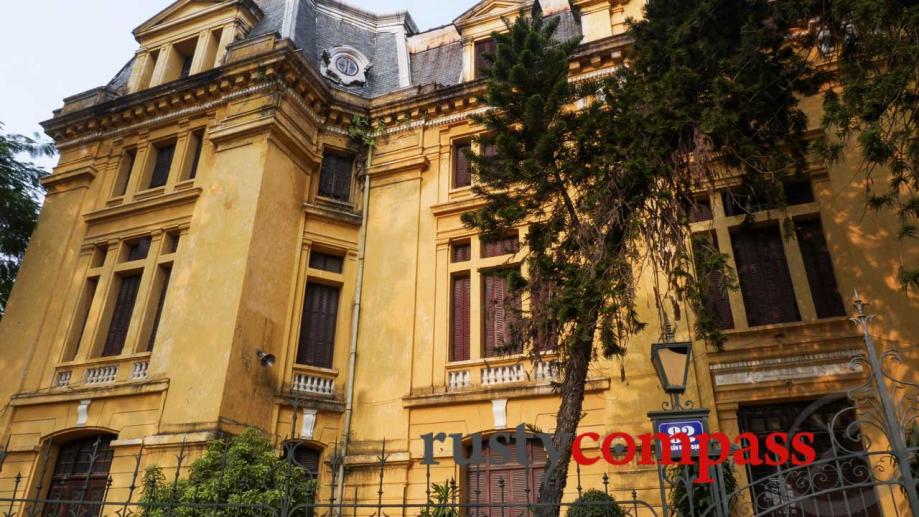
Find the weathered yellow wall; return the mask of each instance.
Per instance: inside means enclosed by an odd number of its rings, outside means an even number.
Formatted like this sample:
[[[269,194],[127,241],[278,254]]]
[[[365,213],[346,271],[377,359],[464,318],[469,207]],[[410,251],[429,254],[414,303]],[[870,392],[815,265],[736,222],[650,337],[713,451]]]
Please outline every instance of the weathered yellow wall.
[[[139,90],[134,105],[58,132],[62,161],[48,180],[49,195],[0,329],[0,412],[0,443],[9,438],[9,456],[0,474],[0,495],[10,492],[17,472],[33,490],[42,449],[91,430],[117,433],[112,497],[126,497],[141,440],[145,448],[140,470],[155,463],[173,469],[183,439],[190,448],[186,466],[216,434],[254,426],[271,434],[276,442],[301,438],[302,410],[317,411],[310,445],[321,448],[326,462],[343,439],[351,322],[356,283],[361,189],[344,206],[316,196],[322,148],[356,149],[344,132],[352,113],[366,113],[389,126],[373,151],[362,304],[359,326],[345,501],[376,502],[378,474],[374,458],[386,440],[385,502],[423,502],[426,480],[420,436],[428,432],[469,433],[494,431],[493,399],[507,399],[507,428],[525,422],[552,431],[559,401],[547,379],[479,387],[482,368],[523,364],[531,377],[535,366],[524,358],[479,359],[448,363],[450,241],[471,237],[474,257],[480,248],[473,232],[463,227],[459,216],[477,205],[469,188],[451,189],[451,144],[480,130],[466,121],[467,112],[479,108],[474,85],[462,85],[425,98],[405,91],[370,101],[329,89],[302,68],[305,64],[282,42],[265,37],[222,54],[234,30],[244,31],[252,19],[229,25],[224,12],[164,33],[150,27],[143,30],[130,91],[139,88],[147,52],[224,26],[216,61],[226,63],[210,84],[177,85],[152,100]],[[738,407],[748,404],[817,397],[850,389],[864,378],[863,372],[719,384],[720,376],[771,371],[764,359],[783,361],[781,368],[823,366],[849,359],[825,355],[861,347],[860,337],[844,317],[815,321],[809,291],[798,289],[803,322],[748,329],[738,304],[740,293],[731,294],[737,324],[723,352],[696,342],[687,398],[711,410],[711,428],[736,435]],[[841,292],[848,303],[855,287],[879,316],[872,331],[880,344],[902,346],[919,339],[917,295],[901,291],[894,278],[901,252],[893,236],[897,223],[890,213],[864,213],[864,183],[852,180],[859,160],[851,146],[841,164],[814,172],[814,190]],[[93,303],[86,337],[74,361],[63,361],[88,273],[101,270],[99,292],[107,292],[121,242],[147,233],[155,238],[148,262],[172,261],[172,277],[153,352],[131,350],[116,358],[92,358],[86,344],[104,337],[102,302]],[[659,409],[665,399],[650,363],[650,345],[661,335],[649,269],[642,269],[637,311],[649,328],[633,338],[624,357],[598,361],[592,366],[581,431],[643,433],[650,429],[646,412]],[[342,286],[332,369],[294,365],[306,282],[313,280]],[[639,15],[643,2],[584,1],[572,2],[584,11],[582,29],[601,50],[572,64],[572,75],[603,73],[620,59],[625,18]],[[657,500],[657,473],[636,463],[612,469],[602,461],[580,472],[582,487],[598,487],[605,472],[616,498]],[[142,181],[152,165],[150,143],[174,136],[178,143],[170,181],[161,189],[145,190]],[[189,131],[206,128],[204,149],[195,180],[182,180]],[[494,13],[461,23],[468,58],[474,41],[501,25]],[[125,148],[139,149],[126,196],[111,196]],[[332,380],[332,395],[303,394],[292,389],[296,374]],[[118,365],[118,380],[103,386],[80,385],[82,373],[99,365]],[[341,254],[345,261],[341,275],[308,268],[313,251]],[[459,475],[442,448],[432,482]],[[177,254],[164,260],[157,250],[173,232],[182,235]],[[450,374],[469,370],[474,386],[460,390],[448,390]],[[110,244],[110,254],[101,269],[92,266],[95,246]],[[691,314],[677,321],[677,339],[691,339]],[[729,222],[718,219],[695,229],[715,229],[727,243]],[[259,367],[256,349],[276,355],[273,368]],[[80,400],[91,400],[86,424],[76,425]],[[54,387],[58,373],[73,370],[72,386]],[[135,363],[150,362],[146,378],[130,378]],[[154,303],[146,276],[138,304]],[[572,465],[566,496],[576,494],[577,473]],[[493,267],[508,258],[476,259],[476,267]],[[818,122],[819,101],[806,99],[807,111]],[[326,499],[331,473],[326,465],[320,477]],[[900,372],[915,380],[916,356]],[[142,343],[141,328],[134,324],[128,342]],[[903,256],[917,258],[915,246]]]

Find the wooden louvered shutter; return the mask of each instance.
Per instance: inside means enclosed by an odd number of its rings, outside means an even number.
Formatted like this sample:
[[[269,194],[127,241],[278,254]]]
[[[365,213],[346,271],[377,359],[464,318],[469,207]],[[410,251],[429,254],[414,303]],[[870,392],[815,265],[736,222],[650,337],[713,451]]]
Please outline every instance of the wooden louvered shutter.
[[[472,148],[468,142],[454,144],[453,149],[453,188],[459,188],[471,185],[471,165],[466,153]]]
[[[353,165],[353,157],[342,156],[335,154],[324,154],[320,174],[319,195],[343,201],[347,201],[350,197],[351,180]]]
[[[485,331],[485,357],[492,357],[512,351],[507,348],[512,344],[511,327],[516,316],[515,311],[520,309],[520,300],[519,296],[514,295],[512,300],[505,273],[496,272],[484,275],[484,288],[483,307]]]
[[[163,282],[160,291],[157,306],[154,317],[150,334],[147,345],[147,351],[152,351],[154,346],[157,333],[169,284],[171,275],[171,268],[165,268],[163,274]]]
[[[460,361],[470,359],[470,319],[471,281],[468,276],[453,277],[451,320],[451,337],[452,341],[451,352],[451,361]]]
[[[520,242],[517,235],[510,235],[503,238],[483,240],[482,243],[481,254],[483,258],[487,258],[492,257],[516,253],[519,249]]]
[[[130,324],[141,278],[141,274],[134,274],[129,276],[122,276],[119,289],[102,353],[102,356],[110,356],[119,355],[122,351]]]
[[[498,345],[499,336],[503,335],[504,323],[504,309],[503,304],[498,300],[503,300],[504,279],[496,274],[493,273],[484,275],[484,317],[485,330],[484,334],[485,340],[485,357],[492,357],[499,354]]]
[[[706,289],[704,296],[705,307],[718,319],[720,329],[731,329],[735,327],[729,299],[727,286],[722,271],[713,270],[706,270],[706,263],[714,254],[718,253],[718,243],[717,236],[713,230],[702,234],[693,235],[693,252],[697,273],[705,277],[699,279],[704,281]]]
[[[845,315],[845,309],[838,288],[831,259],[822,228],[820,219],[805,220],[796,222],[796,234],[808,279],[810,290],[818,318],[824,318]]]
[[[297,363],[327,368],[331,368],[335,337],[339,296],[339,287],[311,283],[307,285],[301,324],[301,332],[298,346]]]
[[[305,469],[309,473],[310,477],[314,479],[318,477],[319,471],[321,453],[316,449],[314,449],[303,444],[299,444],[294,451],[294,455],[295,463]]]
[[[744,228],[733,231],[731,235],[735,262],[749,325],[753,326],[795,321],[799,321],[800,317],[785,256],[782,240],[778,224],[754,228]]]

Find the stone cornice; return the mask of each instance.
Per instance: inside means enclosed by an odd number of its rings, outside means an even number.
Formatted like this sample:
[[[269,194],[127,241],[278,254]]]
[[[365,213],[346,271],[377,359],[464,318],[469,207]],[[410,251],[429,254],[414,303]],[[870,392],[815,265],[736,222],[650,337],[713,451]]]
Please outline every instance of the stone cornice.
[[[269,88],[284,89],[318,120],[324,120],[332,99],[327,85],[288,40],[277,40],[270,42],[274,49],[232,62],[232,52],[228,58],[231,62],[219,68],[193,75],[181,81],[176,81],[107,101],[68,113],[59,109],[54,118],[42,123],[43,127],[61,149],[96,139],[130,132],[148,126],[208,111],[236,98]]]
[[[87,224],[94,224],[131,215],[153,211],[184,204],[193,203],[201,193],[201,188],[191,188],[172,193],[126,204],[103,208],[85,214],[84,217]]]
[[[479,100],[485,89],[485,80],[472,81],[447,87],[428,85],[406,88],[369,101],[331,88],[289,40],[266,36],[249,40],[244,40],[231,45],[227,65],[176,81],[120,97],[94,96],[98,103],[79,108],[67,106],[57,111],[54,118],[41,124],[61,149],[98,139],[125,134],[147,127],[213,110],[231,100],[271,88],[281,89],[298,103],[317,124],[336,126],[345,130],[354,115],[368,114],[388,126],[387,134],[460,122],[471,114],[485,110]],[[571,59],[571,81],[593,80],[612,73],[617,65],[622,63],[629,40],[620,35],[582,45]]]
[[[781,365],[796,364],[836,360],[841,359],[850,359],[863,353],[857,349],[843,350],[823,353],[805,354],[791,356],[762,359],[713,364],[709,366],[710,371],[719,371],[735,369],[746,369],[777,366]]]

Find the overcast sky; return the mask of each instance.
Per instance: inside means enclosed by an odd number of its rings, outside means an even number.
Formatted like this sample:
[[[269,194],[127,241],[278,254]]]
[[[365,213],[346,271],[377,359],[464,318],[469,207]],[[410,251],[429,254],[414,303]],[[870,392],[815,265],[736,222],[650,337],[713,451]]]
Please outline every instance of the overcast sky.
[[[169,0],[3,0],[4,13],[0,19],[0,118],[5,132],[31,135],[42,130],[38,122],[51,118],[52,110],[61,107],[63,98],[105,84],[133,55],[138,46],[130,31],[170,4]],[[421,30],[447,24],[473,4],[476,0],[349,0],[352,4],[376,12],[408,10]],[[43,161],[41,165],[50,166],[57,160]]]

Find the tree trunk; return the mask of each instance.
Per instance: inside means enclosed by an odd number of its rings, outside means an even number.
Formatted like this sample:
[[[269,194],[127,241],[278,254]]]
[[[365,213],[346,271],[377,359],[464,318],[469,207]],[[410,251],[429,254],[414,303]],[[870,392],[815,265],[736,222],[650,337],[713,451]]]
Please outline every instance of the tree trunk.
[[[559,412],[557,416],[555,432],[553,438],[554,445],[559,454],[557,464],[547,463],[542,482],[539,491],[537,503],[546,504],[537,508],[536,513],[537,517],[553,517],[559,514],[561,501],[566,484],[571,455],[572,445],[581,415],[589,365],[591,361],[593,344],[593,330],[576,334],[587,338],[582,338],[570,351],[565,366],[565,377],[561,387]],[[598,322],[594,314],[589,321],[584,323],[582,328],[595,329]]]

